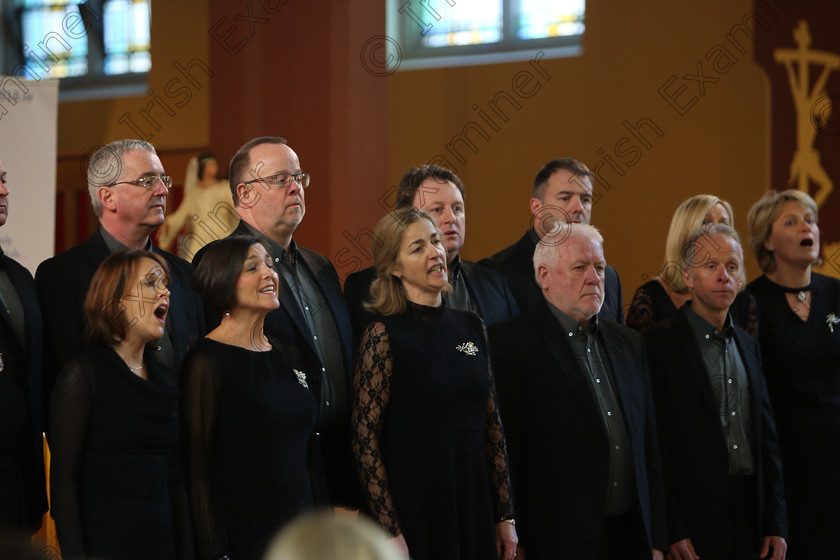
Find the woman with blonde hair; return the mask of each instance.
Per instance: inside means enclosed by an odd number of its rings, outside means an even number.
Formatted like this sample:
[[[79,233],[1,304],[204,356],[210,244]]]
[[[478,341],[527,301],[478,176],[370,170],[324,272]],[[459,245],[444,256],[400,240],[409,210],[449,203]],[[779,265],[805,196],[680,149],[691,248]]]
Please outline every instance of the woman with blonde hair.
[[[354,447],[367,500],[367,510],[394,538],[394,542],[415,560],[513,559],[517,542],[506,446],[499,416],[485,333],[481,319],[474,313],[450,309],[442,302],[441,293],[449,289],[446,254],[435,221],[429,214],[413,208],[396,210],[379,221],[374,231],[372,249],[377,277],[371,287],[372,301],[367,304],[370,310],[378,314],[363,333],[354,380]]]
[[[337,516],[332,510],[304,515],[293,521],[276,536],[269,547],[265,560],[403,560],[403,556],[394,543],[389,541],[389,535],[363,514],[354,519],[344,515]]]
[[[733,209],[728,202],[713,195],[701,194],[690,198],[681,203],[673,215],[667,238],[664,264],[657,277],[637,288],[627,313],[626,325],[640,331],[670,316],[691,298],[691,293],[683,277],[684,250],[689,239],[696,229],[706,224],[723,223],[732,227],[734,220]],[[733,303],[731,310],[733,322],[755,337],[757,333],[753,298],[741,291]],[[741,290],[746,282],[743,266],[741,272]]]
[[[811,197],[797,189],[769,193],[752,207],[749,213],[750,244],[764,274],[747,285],[758,304],[759,331],[765,377],[774,410],[781,454],[789,524],[789,559],[837,558],[835,535],[840,522],[840,364],[840,280],[814,273],[811,266],[819,260],[820,238],[817,206]]]

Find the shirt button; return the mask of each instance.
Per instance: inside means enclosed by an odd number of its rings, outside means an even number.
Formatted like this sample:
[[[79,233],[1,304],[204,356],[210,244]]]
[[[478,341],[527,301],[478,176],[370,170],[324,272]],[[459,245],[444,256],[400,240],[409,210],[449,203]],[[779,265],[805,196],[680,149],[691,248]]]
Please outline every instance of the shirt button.
[[[732,448],[737,450],[738,449],[738,445],[736,444],[734,444],[733,446],[734,447]]]
[[[569,332],[568,335],[569,337],[573,337],[574,335],[574,333],[573,332]]]
[[[708,339],[706,340],[710,339],[710,335],[708,334],[706,334],[705,337],[705,339]]]
[[[325,403],[326,406],[330,406],[330,402],[328,399]]]
[[[607,414],[607,416],[611,416],[612,415],[611,411],[608,411]]]
[[[620,449],[620,445],[616,444],[615,447],[616,450],[619,450]]]
[[[279,258],[275,258],[274,260],[279,263],[280,261],[280,259]]]
[[[590,353],[591,353],[591,349],[589,348],[587,348],[587,352]]]
[[[307,310],[308,312],[309,308],[308,306],[307,306],[305,306],[305,310]]]
[[[323,366],[322,368],[322,372],[325,372],[326,370]]]
[[[157,345],[155,348],[156,351],[161,351],[162,349],[160,345]]]
[[[313,335],[314,340],[318,340],[318,339],[317,335]]]
[[[727,382],[728,384],[732,384],[733,382],[733,380],[732,379],[728,379]]]
[[[734,411],[732,411],[731,414],[731,416],[734,416],[732,417],[736,416],[736,412]]]
[[[596,383],[600,384],[601,380],[600,382],[600,379],[596,378]]]
[[[618,486],[618,482],[616,482],[614,481],[612,485],[614,486],[612,487],[616,487]]]

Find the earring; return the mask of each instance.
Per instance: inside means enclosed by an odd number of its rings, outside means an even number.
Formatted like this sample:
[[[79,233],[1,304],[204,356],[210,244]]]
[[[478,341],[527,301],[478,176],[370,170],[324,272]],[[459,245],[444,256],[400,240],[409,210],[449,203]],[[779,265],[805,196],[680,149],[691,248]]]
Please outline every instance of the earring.
[[[224,314],[224,316],[229,317],[231,316],[230,311],[225,311]]]

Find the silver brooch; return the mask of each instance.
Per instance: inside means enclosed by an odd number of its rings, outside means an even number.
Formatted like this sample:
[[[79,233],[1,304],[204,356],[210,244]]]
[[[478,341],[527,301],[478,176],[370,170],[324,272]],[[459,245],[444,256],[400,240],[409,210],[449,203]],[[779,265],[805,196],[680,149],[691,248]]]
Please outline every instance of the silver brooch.
[[[305,388],[308,389],[308,384],[306,379],[306,375],[304,372],[294,369],[293,370],[293,371],[297,377],[298,382]]]
[[[462,344],[455,347],[457,348],[455,349],[467,355],[471,356],[475,356],[478,351],[478,347],[472,342],[466,342]]]
[[[840,323],[840,319],[833,313],[829,313],[826,318],[826,323],[831,333],[835,332],[834,331],[834,325]]]

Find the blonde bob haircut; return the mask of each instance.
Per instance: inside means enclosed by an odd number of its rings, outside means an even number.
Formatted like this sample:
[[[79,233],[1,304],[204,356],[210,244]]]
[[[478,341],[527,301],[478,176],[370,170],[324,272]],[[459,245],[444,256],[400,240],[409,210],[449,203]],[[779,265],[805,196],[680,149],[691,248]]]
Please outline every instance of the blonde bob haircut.
[[[689,289],[683,278],[681,264],[684,250],[694,232],[704,224],[705,216],[716,204],[720,204],[726,211],[730,219],[729,227],[733,226],[734,214],[730,204],[716,196],[707,194],[701,194],[690,198],[682,202],[676,210],[672,218],[667,237],[664,264],[658,276],[663,283],[673,291],[683,294],[688,293]],[[745,284],[745,276],[742,266],[741,279],[741,287]]]
[[[301,516],[289,523],[274,539],[269,546],[264,560],[402,560],[403,556],[386,532],[363,514],[354,519],[337,515],[331,511],[322,511]]]
[[[792,188],[781,192],[770,191],[750,208],[748,215],[748,221],[750,233],[750,245],[760,268],[765,273],[771,273],[777,268],[774,253],[765,248],[765,242],[772,232],[773,224],[780,215],[783,204],[790,201],[799,203],[813,214],[815,222],[818,218],[818,209],[814,199],[804,192]]]
[[[382,218],[374,229],[371,247],[376,275],[370,289],[371,299],[363,305],[370,311],[384,315],[400,314],[406,310],[407,297],[401,280],[392,274],[397,262],[404,234],[409,225],[426,219],[439,232],[435,220],[427,213],[413,207],[396,209]],[[446,293],[453,290],[448,284],[442,292]]]

